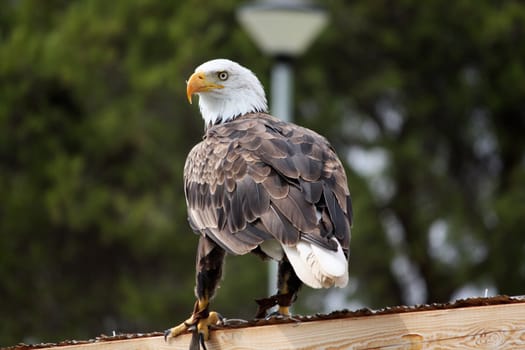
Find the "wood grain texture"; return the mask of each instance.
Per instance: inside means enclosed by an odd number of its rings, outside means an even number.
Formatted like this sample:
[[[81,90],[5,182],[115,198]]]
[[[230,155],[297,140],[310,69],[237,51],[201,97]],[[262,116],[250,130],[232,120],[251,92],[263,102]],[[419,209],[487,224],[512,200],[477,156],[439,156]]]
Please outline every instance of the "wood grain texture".
[[[388,350],[453,349],[525,349],[525,303],[504,305],[496,305],[440,310],[423,311],[361,317],[354,317],[317,321],[232,329],[223,329],[212,332],[207,350],[226,349],[278,350],[301,349],[307,350],[328,349],[384,349]],[[162,337],[154,337],[65,346],[52,348],[58,350],[151,350],[155,349],[170,350],[188,350],[191,335],[183,335],[166,343]]]

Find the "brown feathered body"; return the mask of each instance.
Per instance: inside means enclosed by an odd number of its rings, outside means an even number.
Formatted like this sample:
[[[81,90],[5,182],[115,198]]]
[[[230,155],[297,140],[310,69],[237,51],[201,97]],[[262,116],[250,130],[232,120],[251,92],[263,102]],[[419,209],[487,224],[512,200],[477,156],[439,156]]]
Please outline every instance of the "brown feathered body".
[[[325,138],[308,129],[282,121],[264,113],[250,113],[221,124],[217,124],[208,128],[203,140],[192,149],[187,158],[184,171],[184,179],[189,221],[193,230],[209,238],[228,253],[239,255],[256,250],[260,252],[259,245],[268,240],[276,240],[283,245],[292,247],[302,240],[332,251],[338,250],[337,241],[348,259],[352,212],[350,195],[344,170],[332,147]]]

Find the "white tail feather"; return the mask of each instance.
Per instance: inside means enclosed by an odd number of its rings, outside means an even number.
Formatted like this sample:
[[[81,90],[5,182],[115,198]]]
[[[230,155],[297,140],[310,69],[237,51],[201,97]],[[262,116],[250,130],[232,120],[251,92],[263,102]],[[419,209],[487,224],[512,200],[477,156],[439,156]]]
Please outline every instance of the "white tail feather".
[[[338,250],[335,252],[301,240],[294,246],[289,246],[283,245],[283,248],[298,277],[307,285],[314,288],[344,287],[348,282],[348,264],[341,247],[338,242]]]
[[[311,246],[313,254],[316,256],[321,268],[326,274],[331,276],[338,277],[342,276],[347,273],[348,268],[346,260],[340,246],[338,246],[338,251],[336,252],[331,251],[312,244]]]

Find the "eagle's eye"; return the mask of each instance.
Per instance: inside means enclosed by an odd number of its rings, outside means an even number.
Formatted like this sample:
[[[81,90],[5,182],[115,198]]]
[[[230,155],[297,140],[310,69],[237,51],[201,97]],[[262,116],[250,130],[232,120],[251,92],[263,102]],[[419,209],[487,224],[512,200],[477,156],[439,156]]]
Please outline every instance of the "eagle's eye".
[[[228,73],[226,71],[222,71],[218,73],[218,78],[222,81],[224,81],[228,79]]]

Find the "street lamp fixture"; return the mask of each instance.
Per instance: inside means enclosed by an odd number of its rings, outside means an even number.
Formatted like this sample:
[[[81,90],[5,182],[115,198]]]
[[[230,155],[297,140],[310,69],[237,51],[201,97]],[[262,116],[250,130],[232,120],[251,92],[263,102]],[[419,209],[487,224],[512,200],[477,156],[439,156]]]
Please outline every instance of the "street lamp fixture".
[[[272,1],[257,1],[241,7],[237,12],[238,20],[254,41],[265,54],[276,57],[282,56],[293,57],[299,56],[304,53],[319,33],[325,26],[329,17],[322,8],[303,1],[295,0]]]

